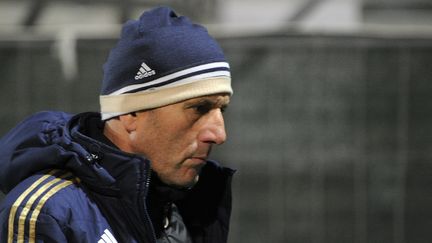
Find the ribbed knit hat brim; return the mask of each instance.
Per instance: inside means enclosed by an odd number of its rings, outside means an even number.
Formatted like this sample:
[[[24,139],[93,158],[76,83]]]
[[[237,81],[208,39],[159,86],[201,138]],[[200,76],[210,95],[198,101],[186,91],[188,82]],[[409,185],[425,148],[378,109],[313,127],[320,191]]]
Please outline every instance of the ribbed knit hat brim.
[[[231,83],[231,79],[226,77],[217,77],[215,78],[210,78],[190,83],[172,87],[157,90],[140,92],[136,93],[131,93],[112,96],[100,96],[100,101],[102,109],[102,119],[105,120],[117,116],[140,110],[145,110],[164,106],[185,100],[202,96],[216,94],[232,94]]]

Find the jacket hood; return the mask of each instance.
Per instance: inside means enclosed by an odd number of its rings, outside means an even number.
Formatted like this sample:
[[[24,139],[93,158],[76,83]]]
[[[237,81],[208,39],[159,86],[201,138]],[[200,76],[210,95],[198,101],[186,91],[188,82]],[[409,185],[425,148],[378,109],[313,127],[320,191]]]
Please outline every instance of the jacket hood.
[[[12,189],[20,182],[31,175],[47,169],[59,168],[60,169],[68,169],[80,175],[80,179],[86,181],[90,182],[97,179],[107,184],[112,184],[114,180],[105,170],[101,170],[95,163],[92,163],[93,158],[92,154],[71,138],[71,129],[73,126],[74,119],[71,114],[60,112],[40,112],[27,118],[10,131],[0,139],[0,188],[5,194]]]

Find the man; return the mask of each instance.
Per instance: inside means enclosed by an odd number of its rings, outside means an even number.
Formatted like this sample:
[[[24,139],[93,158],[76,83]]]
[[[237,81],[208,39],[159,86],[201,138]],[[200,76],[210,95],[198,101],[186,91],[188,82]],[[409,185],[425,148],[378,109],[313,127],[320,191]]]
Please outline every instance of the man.
[[[0,140],[0,185],[3,192],[8,193],[0,210],[0,242],[97,242],[101,243],[122,242],[172,242],[219,243],[227,241],[231,203],[230,183],[233,171],[207,159],[213,145],[223,144],[226,136],[222,112],[227,107],[232,93],[229,67],[219,46],[203,27],[192,23],[185,17],[178,17],[170,8],[160,7],[144,13],[139,20],[127,22],[123,27],[119,42],[111,52],[105,65],[100,99],[101,113],[83,113],[74,116],[59,112],[42,112],[30,117],[18,125]]]

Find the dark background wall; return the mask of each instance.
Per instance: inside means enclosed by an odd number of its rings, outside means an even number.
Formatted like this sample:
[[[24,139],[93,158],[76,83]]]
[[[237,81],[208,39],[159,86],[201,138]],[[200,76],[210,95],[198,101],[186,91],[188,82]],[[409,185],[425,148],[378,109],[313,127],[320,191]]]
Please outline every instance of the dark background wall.
[[[432,121],[432,39],[399,37],[275,34],[271,35],[219,39],[231,64],[235,93],[226,115],[229,141],[215,151],[214,156],[225,164],[238,169],[234,182],[234,206],[230,242],[320,243],[353,242],[423,243],[431,239],[430,228],[432,221],[432,165],[431,161]],[[64,79],[61,64],[53,51],[54,41],[48,39],[35,41],[0,41],[0,86],[2,93],[0,97],[0,134],[4,134],[17,122],[35,111],[53,109],[75,112],[98,110],[98,92],[102,75],[101,67],[114,40],[110,39],[78,40],[77,45],[78,76],[70,80]]]

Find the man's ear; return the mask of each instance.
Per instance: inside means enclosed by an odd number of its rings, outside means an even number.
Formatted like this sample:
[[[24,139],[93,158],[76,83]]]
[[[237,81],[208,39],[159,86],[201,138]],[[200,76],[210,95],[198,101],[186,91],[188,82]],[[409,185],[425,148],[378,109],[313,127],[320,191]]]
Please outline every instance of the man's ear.
[[[134,132],[137,128],[137,118],[136,113],[130,113],[128,114],[127,114],[119,116],[119,119],[123,126],[126,130],[129,133]]]

